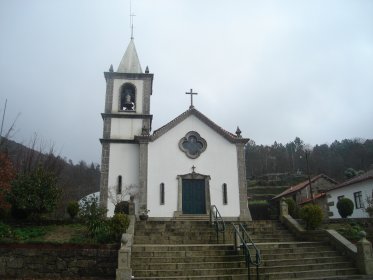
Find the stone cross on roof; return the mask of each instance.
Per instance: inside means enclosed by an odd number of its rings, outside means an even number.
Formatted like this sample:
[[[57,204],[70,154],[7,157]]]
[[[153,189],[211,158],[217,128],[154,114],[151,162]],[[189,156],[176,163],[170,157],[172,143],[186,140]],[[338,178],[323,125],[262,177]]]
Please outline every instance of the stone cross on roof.
[[[190,89],[190,92],[186,92],[187,95],[188,93],[191,97],[191,104],[189,108],[191,109],[194,108],[193,103],[193,95],[197,95],[198,93],[192,91],[194,90]]]

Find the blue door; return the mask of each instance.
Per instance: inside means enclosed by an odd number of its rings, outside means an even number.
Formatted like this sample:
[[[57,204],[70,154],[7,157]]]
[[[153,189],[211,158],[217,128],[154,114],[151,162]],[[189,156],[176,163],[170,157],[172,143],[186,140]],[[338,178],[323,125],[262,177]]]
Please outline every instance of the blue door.
[[[183,214],[206,214],[205,195],[205,180],[183,179],[182,184],[182,206]]]

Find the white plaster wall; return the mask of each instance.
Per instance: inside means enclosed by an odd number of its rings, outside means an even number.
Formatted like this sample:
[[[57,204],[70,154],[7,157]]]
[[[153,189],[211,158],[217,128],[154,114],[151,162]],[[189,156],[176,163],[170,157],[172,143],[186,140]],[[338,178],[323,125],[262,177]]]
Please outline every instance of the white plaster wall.
[[[134,85],[136,89],[136,113],[140,114],[143,113],[143,98],[142,100],[143,94],[143,81],[141,80],[136,80],[118,79],[114,79],[113,90],[113,95],[112,112],[114,113],[118,113],[119,111],[119,98],[121,86],[126,83],[130,83]],[[133,114],[131,113],[126,113],[129,114]]]
[[[138,188],[139,184],[139,146],[136,144],[128,144],[117,143],[113,144],[110,144],[109,171],[108,178],[108,187],[112,194],[116,194],[117,186],[117,179],[120,174],[122,177],[122,187],[123,191],[126,186],[133,185]],[[112,216],[114,211],[114,205],[109,196],[108,201],[108,216]]]
[[[116,118],[112,118],[111,121],[111,131],[110,138],[115,139],[124,139],[133,140],[135,135],[141,135],[142,129],[142,119],[136,119]]]
[[[364,211],[364,208],[356,209],[354,197],[354,192],[362,191],[362,199],[366,208],[366,200],[367,196],[371,197],[373,189],[373,180],[367,180],[369,181],[362,182],[352,185],[333,190],[326,193],[332,197],[327,199],[328,203],[334,202],[334,206],[329,206],[329,211],[333,212],[333,216],[330,216],[331,219],[341,218],[339,214],[336,206],[338,201],[338,196],[344,195],[345,198],[348,198],[353,201],[354,205],[354,209],[353,214],[348,218],[366,218],[370,216]]]
[[[191,173],[193,164],[196,168],[194,172],[211,176],[210,187],[211,204],[216,205],[222,216],[229,217],[238,217],[240,213],[239,202],[238,172],[236,147],[198,119],[192,115],[162,136],[153,142],[149,143],[148,158],[148,187],[147,204],[150,211],[149,217],[173,217],[174,213],[177,209],[178,189],[178,184],[177,175],[181,175]],[[178,147],[179,140],[186,135],[190,131],[197,131],[207,142],[207,149],[196,159],[190,159]],[[223,182],[227,184],[228,201],[228,205],[223,205],[222,186]],[[165,185],[165,204],[160,206],[160,185],[163,181]]]

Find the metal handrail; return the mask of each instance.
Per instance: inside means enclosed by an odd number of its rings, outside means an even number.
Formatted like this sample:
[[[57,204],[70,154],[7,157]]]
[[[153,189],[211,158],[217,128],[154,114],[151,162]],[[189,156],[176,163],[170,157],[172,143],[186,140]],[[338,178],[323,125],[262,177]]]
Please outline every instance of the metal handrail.
[[[261,259],[260,250],[258,249],[241,223],[237,225],[233,223],[232,224],[234,231],[233,230],[235,244],[236,248],[238,243],[237,236],[239,237],[242,243],[243,252],[245,256],[245,259],[246,265],[248,269],[248,279],[250,280],[251,278],[250,265],[251,264],[256,266],[256,279],[259,280],[259,267],[261,263]],[[250,252],[249,248],[248,241],[255,250],[256,254],[255,259],[253,262]],[[241,228],[241,233],[240,231]]]
[[[223,234],[223,243],[225,243],[225,232],[226,226],[224,221],[220,213],[215,205],[211,205],[210,210],[210,223],[215,226],[215,229],[217,237],[217,243],[219,243],[219,232]]]

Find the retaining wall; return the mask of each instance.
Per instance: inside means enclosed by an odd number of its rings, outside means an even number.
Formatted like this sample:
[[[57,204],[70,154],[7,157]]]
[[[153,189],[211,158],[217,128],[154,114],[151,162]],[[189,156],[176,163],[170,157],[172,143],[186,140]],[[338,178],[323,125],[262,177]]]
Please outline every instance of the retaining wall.
[[[117,266],[118,252],[119,246],[101,246],[97,248],[91,247],[83,247],[71,245],[27,244],[0,244],[0,279],[7,278],[21,278],[25,277],[46,278],[59,278],[63,277],[74,278],[94,277],[102,279],[114,279]]]

